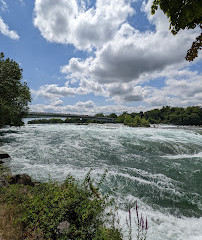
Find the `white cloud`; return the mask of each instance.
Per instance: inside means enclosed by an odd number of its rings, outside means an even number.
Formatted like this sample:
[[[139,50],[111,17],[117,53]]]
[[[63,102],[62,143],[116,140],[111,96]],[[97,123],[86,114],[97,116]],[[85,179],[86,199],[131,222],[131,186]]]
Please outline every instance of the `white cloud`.
[[[127,102],[138,102],[147,108],[165,105],[176,105],[181,106],[202,104],[201,85],[200,77],[197,72],[192,72],[186,67],[191,65],[184,60],[187,50],[191,45],[197,34],[196,30],[187,30],[181,31],[174,37],[169,30],[169,22],[166,16],[159,9],[153,17],[150,13],[152,0],[142,4],[142,10],[147,16],[151,24],[155,25],[155,31],[151,31],[141,32],[137,30],[127,22],[127,17],[135,13],[130,5],[131,1],[117,0],[110,1],[106,0],[97,0],[95,7],[89,8],[85,1],[80,0],[80,4],[74,0],[67,1],[63,0],[56,1],[52,0],[35,0],[35,14],[34,23],[39,29],[41,33],[48,41],[62,43],[70,43],[79,49],[92,49],[92,56],[85,59],[74,58],[70,59],[69,63],[61,68],[61,72],[67,75],[68,82],[63,86],[59,86],[55,84],[42,86],[35,94],[53,99],[61,98],[67,96],[76,96],[92,93],[106,97],[108,101],[113,101],[119,104]],[[161,88],[150,87],[150,82],[160,77],[163,83]],[[117,105],[118,107],[111,105],[111,111],[119,112],[125,108],[134,111],[138,108],[128,108],[122,105]],[[77,104],[73,107],[68,105],[67,107],[61,106],[57,109],[62,111],[69,110],[74,111],[81,110]],[[108,112],[109,107],[98,107],[92,106],[91,112]],[[69,83],[77,83],[78,87],[70,87]],[[198,59],[202,59],[200,54]]]
[[[5,23],[1,17],[0,18],[0,32],[4,35],[10,38],[17,40],[20,38],[18,34],[16,34],[18,33],[14,31],[9,29],[9,26]]]
[[[48,105],[43,104],[39,104],[31,105],[31,107],[30,105],[31,111],[53,112],[69,113],[82,114],[93,115],[101,112],[105,114],[109,114],[113,112],[120,114],[126,111],[131,112],[138,112],[142,110],[144,108],[142,107],[130,107],[122,105],[114,105],[100,106],[96,106],[96,104],[92,101],[88,101],[84,102],[79,102],[74,105],[71,105],[57,106],[53,104],[52,103]]]
[[[73,97],[77,95],[85,95],[92,92],[96,95],[106,95],[106,92],[103,87],[102,87],[98,84],[95,83],[91,81],[86,81],[84,78],[83,81],[82,80],[79,84],[81,85],[78,87],[70,87],[68,82],[63,86],[59,86],[56,84],[45,85],[41,86],[38,90],[31,90],[32,94],[43,97],[53,99],[60,97]]]
[[[67,82],[65,86],[61,87],[55,84],[42,86],[38,91],[32,91],[33,94],[47,98],[53,102],[60,98],[68,97],[73,96],[85,95],[91,93],[102,96],[107,97],[106,101],[111,101],[116,103],[119,105],[128,102],[137,102],[143,105],[148,107],[146,108],[155,107],[160,107],[164,105],[176,106],[181,106],[202,105],[202,94],[201,77],[197,71],[193,72],[187,68],[180,68],[181,64],[179,65],[168,67],[163,71],[154,74],[150,76],[154,80],[160,76],[166,80],[160,80],[165,84],[160,88],[152,87],[145,85],[146,86],[137,85],[135,81],[132,81],[128,83],[97,84],[96,88],[93,81],[88,81],[88,79],[84,79],[80,81],[78,87],[70,87]]]
[[[91,57],[85,60],[82,60],[74,58],[70,60],[68,65],[62,68],[62,72],[65,72],[73,77],[83,76],[94,79],[94,81],[104,84],[121,82],[120,83],[130,82],[136,80],[137,82],[142,75],[147,74],[151,74],[157,71],[163,71],[167,66],[177,64],[184,61],[186,51],[189,47],[195,36],[192,32],[185,30],[174,36],[168,32],[164,34],[160,32],[151,32],[141,33],[133,29],[129,24],[124,24],[116,34],[113,40],[103,45],[103,47],[95,52],[95,58]]]
[[[56,107],[59,106],[63,105],[63,101],[60,99],[56,99],[56,100],[52,102],[52,105]]]
[[[190,71],[188,68],[184,69],[178,69],[168,68],[164,75],[165,79],[165,83],[163,87],[159,88],[146,86],[137,86],[132,83],[112,84],[108,85],[106,91],[108,92],[109,100],[116,103],[116,105],[111,104],[104,106],[97,106],[94,102],[90,100],[86,102],[79,102],[74,105],[66,105],[62,102],[60,102],[58,95],[49,96],[50,104],[46,105],[33,105],[31,106],[33,110],[53,111],[58,112],[67,112],[89,114],[93,114],[97,113],[102,112],[107,114],[112,112],[121,113],[125,111],[132,112],[146,111],[147,110],[168,105],[171,106],[179,106],[183,107],[197,105],[202,106],[202,92],[201,77],[196,71],[194,72]],[[138,107],[130,107],[123,104],[124,102],[138,101],[139,105]]]
[[[82,78],[93,82],[105,88],[106,95],[117,102],[146,101],[148,103],[153,105],[157,101],[162,103],[163,94],[160,94],[161,98],[153,97],[148,98],[155,89],[150,87],[141,87],[142,83],[151,81],[152,79],[161,78],[167,79],[172,77],[177,79],[184,76],[188,77],[193,76],[192,72],[185,69],[188,64],[184,58],[189,47],[197,34],[195,30],[190,31],[186,30],[180,32],[175,36],[172,35],[169,30],[169,23],[167,18],[161,11],[157,11],[155,16],[150,15],[151,0],[147,4],[143,4],[142,10],[146,12],[148,18],[156,27],[156,31],[152,32],[153,31],[142,32],[135,30],[132,26],[124,22],[111,40],[103,44],[102,48],[97,48],[95,52],[95,57],[90,57],[84,60],[77,58],[72,58],[67,65],[62,67],[61,71],[67,74],[69,78],[77,79],[80,82]],[[168,87],[168,82],[166,82],[167,87],[164,98],[166,103],[171,103],[174,99],[169,96],[168,89],[173,92],[173,89]],[[179,90],[183,86],[178,86]],[[184,100],[180,98],[182,102]]]
[[[84,1],[80,1],[79,5],[76,0],[57,0],[59,1],[51,0],[35,0],[35,13],[34,24],[40,31],[43,37],[49,41],[54,42],[68,44],[72,44],[79,49],[89,49],[93,47],[101,47],[103,43],[112,39],[120,25],[125,21],[128,16],[135,12],[125,0],[115,0],[111,1],[107,0],[97,0],[95,7],[87,8]]]
[[[201,92],[202,94],[201,76],[196,72],[189,71],[188,69],[187,69],[180,70],[176,70],[171,74],[170,78],[169,75],[165,81],[165,86],[160,89],[154,88],[150,88],[150,92],[144,100],[147,103],[151,106],[159,106],[159,107],[164,105],[175,106],[181,106],[183,107],[195,105],[202,105],[202,97]]]
[[[94,108],[95,107],[95,103],[94,102],[89,100],[90,101],[82,102],[78,102],[75,106],[82,109],[87,109]]]

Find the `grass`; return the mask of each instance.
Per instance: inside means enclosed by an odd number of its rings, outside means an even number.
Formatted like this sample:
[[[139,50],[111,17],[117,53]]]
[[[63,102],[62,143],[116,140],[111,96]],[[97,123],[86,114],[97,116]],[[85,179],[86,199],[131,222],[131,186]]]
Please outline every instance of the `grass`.
[[[122,240],[122,233],[115,227],[112,220],[113,216],[106,211],[106,210],[110,204],[108,197],[100,195],[97,188],[93,186],[89,173],[82,184],[79,184],[72,176],[68,176],[66,180],[63,184],[58,184],[57,182],[39,183],[34,187],[15,184],[0,188],[0,202],[1,206],[0,215],[0,239],[8,240],[15,239],[15,240],[22,239],[61,239],[63,240],[69,239],[107,240]],[[59,230],[60,223],[68,223],[68,227],[63,231]]]
[[[1,204],[0,211],[0,239],[5,240],[9,240],[13,239],[18,240],[22,240],[23,238],[23,230],[21,224],[14,224],[14,218],[15,220],[14,214],[16,210],[14,206],[13,208],[10,207],[6,204]],[[16,214],[15,216],[17,216]]]
[[[115,211],[112,210],[112,203],[107,196],[102,196],[98,190],[106,176],[105,172],[96,187],[91,178],[89,172],[81,185],[70,175],[66,178],[65,182],[61,184],[51,181],[47,183],[37,183],[33,186],[14,184],[9,184],[5,187],[0,187],[0,240],[6,240],[65,240],[123,240],[123,233],[119,226],[118,218]],[[132,225],[136,226],[137,240],[146,240],[147,228],[147,219],[143,220],[143,217],[139,215],[137,203],[136,202],[135,221],[135,225],[132,222],[132,208],[129,207],[129,215],[127,221],[128,230],[127,239],[132,240],[132,233],[134,229]],[[4,176],[7,182],[11,177],[9,169],[0,164],[0,176]]]

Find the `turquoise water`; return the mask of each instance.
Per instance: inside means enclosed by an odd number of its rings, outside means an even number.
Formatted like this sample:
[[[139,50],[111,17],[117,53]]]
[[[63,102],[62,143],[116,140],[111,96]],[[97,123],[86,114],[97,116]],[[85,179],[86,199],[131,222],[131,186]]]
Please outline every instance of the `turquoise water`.
[[[105,125],[76,125],[59,124],[55,125],[26,125],[20,128],[5,128],[0,130],[0,147],[11,155],[12,159],[8,163],[14,173],[26,173],[30,175],[35,179],[42,181],[46,181],[50,178],[60,181],[64,180],[67,175],[71,174],[82,181],[90,168],[93,168],[92,175],[97,181],[106,169],[108,169],[108,173],[102,188],[103,193],[115,189],[111,194],[116,198],[116,204],[120,207],[118,212],[123,228],[127,228],[125,222],[128,204],[133,206],[137,199],[139,204],[141,213],[148,218],[149,222],[148,240],[202,240],[202,129],[198,128],[178,128],[174,127],[144,128],[131,128],[120,125],[107,124]]]

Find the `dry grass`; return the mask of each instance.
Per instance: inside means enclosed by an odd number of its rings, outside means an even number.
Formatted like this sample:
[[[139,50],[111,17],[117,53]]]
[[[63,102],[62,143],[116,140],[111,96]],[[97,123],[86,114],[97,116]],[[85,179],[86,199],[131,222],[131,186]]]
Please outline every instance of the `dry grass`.
[[[0,240],[20,240],[24,239],[23,234],[22,227],[19,223],[15,222],[15,216],[14,212],[12,208],[7,206],[7,204],[1,204],[0,207]]]

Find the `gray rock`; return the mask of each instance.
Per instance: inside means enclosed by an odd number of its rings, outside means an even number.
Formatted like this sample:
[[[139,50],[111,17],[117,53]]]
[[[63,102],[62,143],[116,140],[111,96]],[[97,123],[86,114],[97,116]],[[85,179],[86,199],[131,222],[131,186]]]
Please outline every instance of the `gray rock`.
[[[13,176],[12,176],[9,181],[10,184],[21,184],[25,185],[34,186],[35,184],[32,180],[30,176],[26,174],[18,174]]]
[[[4,162],[0,160],[0,164],[3,164]]]
[[[67,232],[69,230],[70,224],[68,221],[64,221],[62,222],[58,225],[57,229],[60,234]]]

